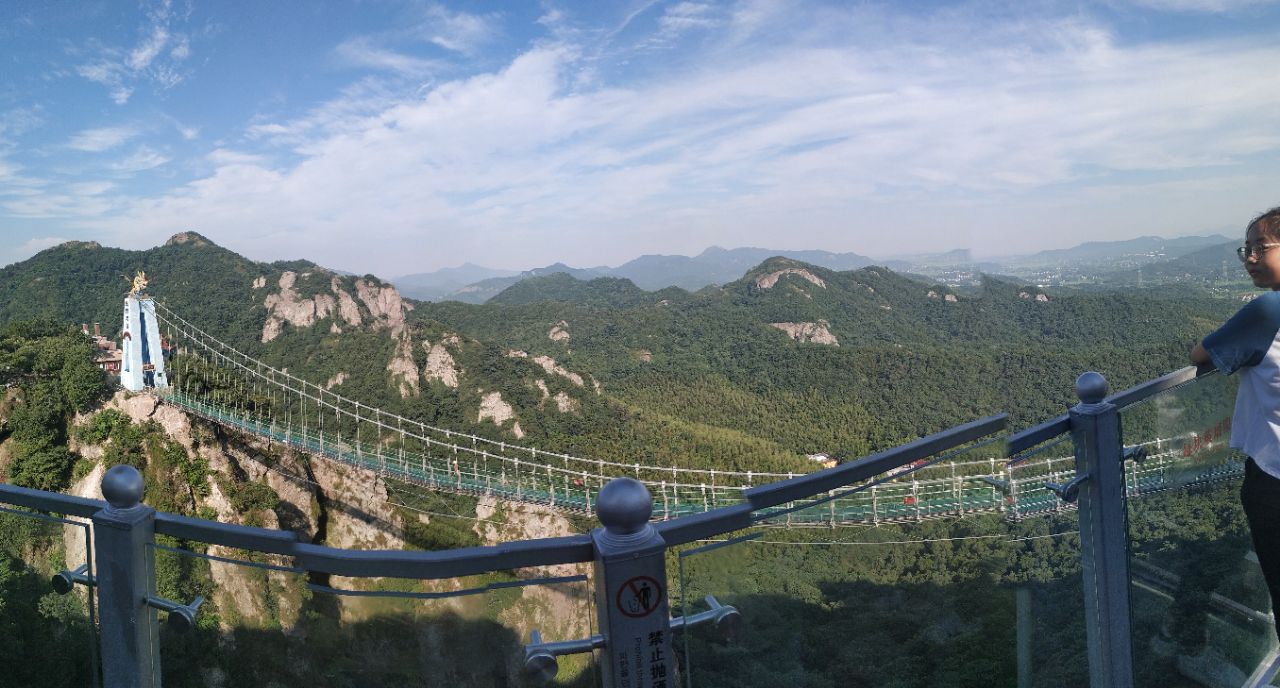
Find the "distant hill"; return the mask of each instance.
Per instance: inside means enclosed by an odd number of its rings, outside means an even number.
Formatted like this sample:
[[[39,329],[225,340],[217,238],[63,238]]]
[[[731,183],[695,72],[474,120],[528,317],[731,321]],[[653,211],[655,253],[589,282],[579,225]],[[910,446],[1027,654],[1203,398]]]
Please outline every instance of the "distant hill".
[[[1146,282],[1189,282],[1212,283],[1227,281],[1248,282],[1248,278],[1235,252],[1241,242],[1237,239],[1202,248],[1172,260],[1146,265],[1127,275],[1123,271],[1108,280],[1114,283],[1126,283],[1140,280]]]
[[[530,278],[554,274],[565,274],[584,281],[602,277],[624,278],[640,289],[652,292],[673,286],[691,293],[708,286],[722,284],[739,279],[750,269],[771,257],[780,256],[835,270],[850,270],[873,264],[873,259],[854,253],[836,253],[818,250],[790,251],[749,247],[730,249],[710,247],[697,256],[665,255],[644,255],[617,267],[573,268],[560,263],[519,273],[495,274],[457,285],[459,277],[470,273],[460,267],[399,278],[396,283],[410,297],[433,301],[453,300],[468,303],[483,303],[517,283]],[[488,269],[472,266],[477,274]]]
[[[526,279],[551,275],[564,274],[578,280],[589,280],[609,275],[601,268],[585,269],[572,268],[560,262],[556,264],[519,273],[513,276],[491,278],[461,287],[438,300],[450,300],[476,304],[484,303],[510,287]]]
[[[519,271],[497,269],[466,263],[457,267],[445,268],[433,272],[412,274],[395,278],[393,282],[403,295],[415,299],[433,301],[442,300],[466,286],[490,279],[511,277],[519,274]]]
[[[691,293],[673,288],[650,292],[625,279],[557,265],[512,279],[484,306],[455,302],[403,302],[393,288],[374,277],[345,277],[303,261],[259,264],[189,234],[185,239],[141,252],[67,243],[0,271],[0,322],[43,315],[71,323],[100,321],[109,337],[118,334],[120,303],[134,269],[147,270],[156,299],[254,357],[368,403],[430,422],[501,438],[520,438],[548,449],[661,465],[790,471],[808,468],[802,454],[821,451],[853,457],[995,411],[1009,410],[1018,424],[1041,420],[1074,399],[1071,384],[1081,370],[1097,369],[1118,388],[1181,365],[1190,344],[1225,318],[1237,303],[1188,286],[1066,295],[990,278],[963,293],[938,283],[915,281],[879,265],[837,270],[777,255],[748,266],[735,279]],[[488,420],[481,410],[499,398],[513,414],[505,421]],[[715,250],[706,254],[730,265],[745,253]],[[844,267],[858,258],[828,253],[823,258]]]
[[[639,288],[629,280],[615,277],[599,277],[585,281],[563,272],[526,278],[512,285],[490,299],[489,303],[509,305],[531,304],[545,302],[573,303],[578,305],[622,309],[654,305],[663,301],[686,300],[691,296],[687,291],[673,287],[656,291],[647,291]]]
[[[1169,260],[1215,245],[1230,241],[1227,237],[1219,235],[1168,238],[1145,236],[1127,240],[1087,242],[1071,248],[1042,251],[1019,259],[1005,261],[1006,265],[1024,266],[1059,265],[1078,263],[1109,263],[1121,260],[1140,262],[1155,262]]]
[[[711,284],[722,284],[739,279],[749,270],[771,257],[779,256],[834,270],[851,270],[874,264],[874,259],[854,253],[835,253],[818,250],[780,250],[749,247],[730,249],[712,246],[695,257],[672,255],[645,255],[609,270],[609,274],[631,280],[638,287],[651,291],[672,285],[692,292]]]

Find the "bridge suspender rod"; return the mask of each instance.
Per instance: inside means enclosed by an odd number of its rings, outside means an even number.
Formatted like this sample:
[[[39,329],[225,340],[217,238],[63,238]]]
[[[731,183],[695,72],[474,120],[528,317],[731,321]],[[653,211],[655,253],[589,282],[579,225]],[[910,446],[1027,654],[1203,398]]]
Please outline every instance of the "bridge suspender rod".
[[[253,358],[195,326],[157,301],[157,308],[178,323],[180,328],[184,327],[199,335],[195,338],[201,346],[233,366],[279,387],[284,391],[295,391],[303,398],[310,398],[318,404],[333,408],[336,414],[345,414],[355,419],[358,427],[361,419],[358,414],[340,407],[345,402],[359,407],[361,403],[331,392],[338,404],[326,402],[321,396],[312,395],[304,389],[309,385],[316,387],[318,392],[324,393],[319,386]],[[530,451],[539,455],[586,463],[596,463],[602,476],[605,464],[613,469],[635,469],[636,465],[617,462],[587,459],[529,448]],[[417,425],[423,433],[432,432],[462,436],[477,442],[502,446],[503,442],[472,435],[454,432],[393,414],[388,414]],[[645,470],[670,471],[693,475],[714,475],[717,471],[677,467],[646,466]],[[409,433],[413,437],[427,444],[450,447],[450,443]],[[786,473],[753,473],[751,478],[786,478]],[[745,477],[747,473],[718,471],[723,476]],[[224,350],[234,353],[241,360],[234,360],[214,347],[209,342]],[[392,428],[378,420],[371,420],[381,427]],[[260,366],[269,372],[265,375],[254,366]],[[510,461],[510,457],[498,456],[505,461]]]

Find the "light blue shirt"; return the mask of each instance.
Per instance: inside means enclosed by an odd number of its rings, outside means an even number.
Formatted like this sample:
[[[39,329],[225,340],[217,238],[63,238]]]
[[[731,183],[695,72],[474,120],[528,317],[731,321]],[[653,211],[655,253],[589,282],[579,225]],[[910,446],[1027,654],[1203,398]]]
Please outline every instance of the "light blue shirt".
[[[1239,386],[1232,421],[1231,445],[1254,459],[1258,466],[1272,476],[1280,478],[1280,292],[1272,291],[1261,295],[1244,306],[1221,327],[1206,337],[1202,343],[1216,368],[1225,374],[1239,372]]]

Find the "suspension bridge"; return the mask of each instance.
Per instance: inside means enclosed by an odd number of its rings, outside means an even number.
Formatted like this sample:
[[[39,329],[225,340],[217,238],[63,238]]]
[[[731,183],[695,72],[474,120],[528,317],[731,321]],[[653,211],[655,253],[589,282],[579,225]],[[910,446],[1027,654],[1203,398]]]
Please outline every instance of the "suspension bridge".
[[[647,465],[573,456],[439,427],[363,404],[247,355],[155,301],[156,317],[177,352],[170,370],[170,386],[147,389],[164,402],[223,427],[253,435],[306,454],[374,472],[383,477],[434,490],[544,505],[569,512],[592,513],[599,489],[611,479],[625,474],[646,484],[654,497],[654,518],[667,519],[742,503],[745,488],[795,477],[797,473],[735,471]],[[1005,457],[997,441],[948,455],[932,458],[900,472],[834,492],[819,505],[787,513],[785,526],[870,524],[954,517],[999,511],[1014,520],[1073,508],[1044,486],[1048,483],[1066,483],[1076,475],[1069,442],[1048,445],[1021,457]],[[1225,440],[1215,446],[1196,434],[1144,441],[1146,461],[1126,460],[1126,488],[1131,497],[1185,485],[1230,479],[1243,474],[1243,464],[1231,457],[1204,460],[1205,449],[1225,449]],[[1068,454],[1052,456],[1058,446]],[[1197,452],[1186,451],[1194,440]]]

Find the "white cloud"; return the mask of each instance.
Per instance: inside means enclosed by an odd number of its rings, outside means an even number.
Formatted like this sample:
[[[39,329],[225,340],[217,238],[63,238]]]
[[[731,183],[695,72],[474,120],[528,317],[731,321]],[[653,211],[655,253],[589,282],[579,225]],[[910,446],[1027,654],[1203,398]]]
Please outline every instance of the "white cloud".
[[[81,196],[94,196],[103,194],[115,188],[115,183],[107,181],[92,181],[73,184],[69,187],[73,194]]]
[[[33,105],[13,109],[0,113],[0,145],[10,141],[15,137],[21,136],[41,126],[44,122],[43,109],[38,105]]]
[[[400,53],[374,45],[368,37],[347,40],[336,48],[336,55],[343,61],[352,65],[390,71],[409,76],[419,76],[428,74],[440,68],[440,61],[421,58]]]
[[[84,130],[78,133],[67,143],[67,147],[76,150],[87,152],[103,152],[117,147],[136,137],[139,133],[135,128],[124,126],[118,127],[107,127]]]
[[[267,163],[267,158],[261,155],[221,148],[211,152],[207,157],[210,163],[216,166],[239,165],[248,165],[265,166]]]
[[[1200,13],[1220,13],[1237,11],[1260,6],[1276,4],[1278,0],[1135,0],[1135,4],[1153,9],[1166,11]]]
[[[6,266],[12,263],[24,260],[43,250],[65,243],[68,239],[61,237],[48,236],[44,237],[35,237],[18,244],[12,244],[8,242],[0,242],[0,266]]]
[[[704,29],[716,26],[720,21],[715,17],[714,6],[708,3],[682,2],[668,7],[659,21],[661,31],[671,34],[677,34],[692,29]]]
[[[479,257],[520,267],[593,253],[595,260],[622,260],[644,250],[700,250],[705,236],[732,237],[739,244],[820,245],[869,253],[890,250],[908,232],[914,243],[953,247],[968,236],[1027,236],[1026,219],[1047,189],[1066,207],[1125,174],[1186,177],[1220,190],[1255,160],[1280,151],[1273,114],[1280,105],[1280,50],[1269,37],[1128,44],[1117,42],[1106,28],[1077,18],[1037,20],[998,28],[946,18],[953,30],[940,33],[908,17],[880,23],[860,16],[809,27],[801,41],[781,31],[709,60],[690,60],[652,80],[583,88],[572,76],[583,67],[581,51],[567,46],[539,46],[520,55],[502,70],[438,84],[419,99],[358,87],[300,119],[255,123],[249,134],[291,146],[298,163],[278,167],[255,155],[223,150],[209,156],[215,171],[164,196],[134,200],[114,214],[82,223],[133,242],[166,235],[200,217],[208,232],[233,247],[262,257],[294,254],[304,241],[312,258],[353,268],[380,261],[390,275]],[[1101,218],[1072,236],[1080,240],[1146,231]],[[1254,203],[1262,182],[1204,204],[1219,213],[1228,200]],[[1133,197],[1157,204],[1161,189],[1141,186]],[[1206,222],[1208,211],[1188,210],[1177,223]],[[1259,170],[1257,178],[1279,184],[1278,171]],[[729,51],[738,32],[713,49]],[[1070,227],[1069,211],[1054,221]]]
[[[151,3],[151,7],[146,13],[146,23],[139,29],[142,36],[138,43],[131,48],[107,47],[100,49],[98,57],[93,61],[77,66],[76,71],[82,77],[107,87],[109,96],[116,105],[125,105],[135,91],[137,82],[150,82],[162,89],[170,89],[184,81],[190,71],[180,65],[191,55],[190,39],[185,33],[175,32],[171,24],[188,20],[190,16],[175,16],[169,0]]]
[[[496,36],[496,25],[493,17],[451,10],[441,4],[433,4],[426,9],[424,19],[417,30],[421,38],[444,49],[468,55],[473,53]]]
[[[167,28],[161,25],[151,26],[151,34],[140,44],[129,53],[126,64],[129,68],[135,71],[146,69],[168,44],[170,37]]]
[[[177,61],[182,61],[190,56],[190,42],[188,37],[184,36],[180,36],[176,38],[174,46],[170,52],[170,57]]]
[[[169,162],[170,158],[146,146],[141,146],[126,158],[111,163],[110,168],[116,172],[125,173],[133,173],[156,168]]]

